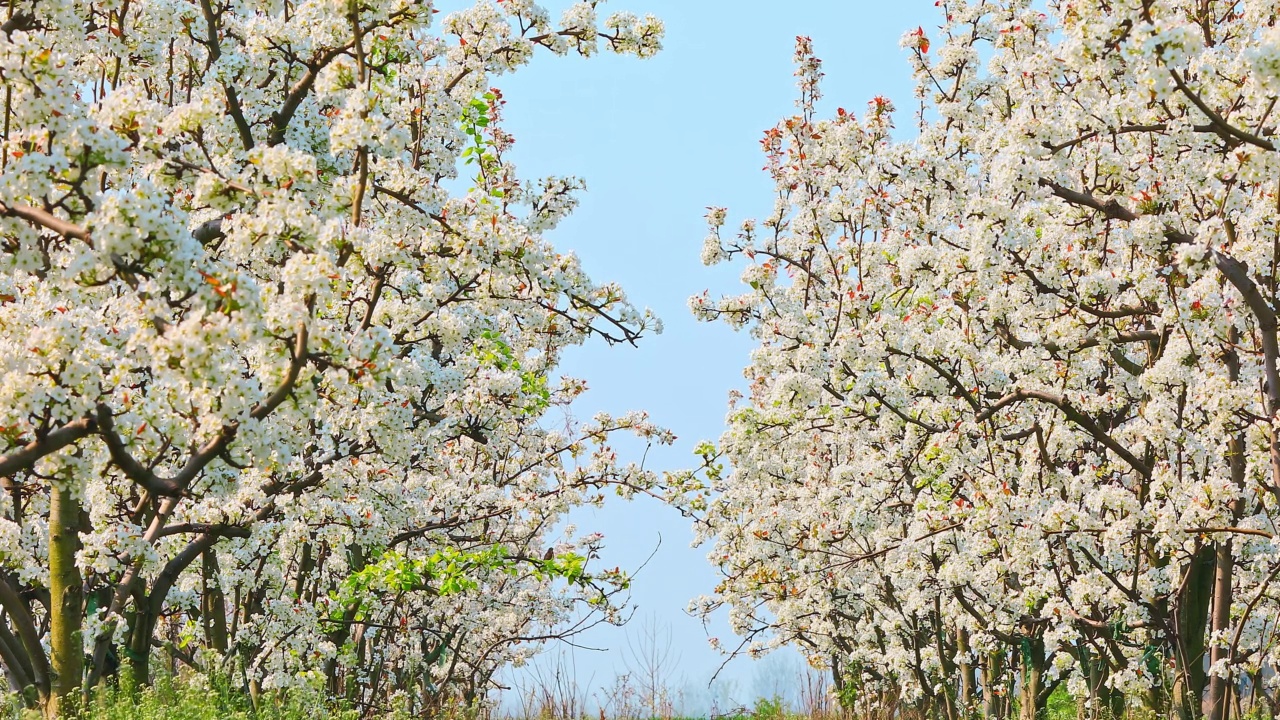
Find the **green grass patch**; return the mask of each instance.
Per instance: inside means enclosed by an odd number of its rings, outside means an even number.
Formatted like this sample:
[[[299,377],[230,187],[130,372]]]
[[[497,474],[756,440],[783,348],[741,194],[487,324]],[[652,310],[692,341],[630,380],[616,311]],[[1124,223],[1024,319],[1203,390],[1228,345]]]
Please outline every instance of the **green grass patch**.
[[[327,720],[358,720],[360,714],[351,710],[333,707],[321,694],[303,691],[263,692],[257,710],[242,687],[202,677],[183,678],[159,677],[152,686],[130,688],[127,678],[115,683],[106,684],[95,690],[82,716],[82,720],[313,720],[318,717]],[[39,720],[40,711],[24,709],[14,698],[3,715],[8,720]]]

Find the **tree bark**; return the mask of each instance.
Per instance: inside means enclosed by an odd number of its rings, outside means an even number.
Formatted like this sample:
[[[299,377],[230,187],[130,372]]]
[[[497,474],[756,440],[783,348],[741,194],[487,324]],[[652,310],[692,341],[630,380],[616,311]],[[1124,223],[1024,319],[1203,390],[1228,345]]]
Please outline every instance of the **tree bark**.
[[[27,660],[19,642],[10,631],[6,623],[0,621],[0,658],[2,658],[11,691],[22,698],[24,705],[30,707],[38,707],[38,697],[35,684],[32,678],[33,673],[31,665]]]
[[[934,610],[930,618],[933,627],[935,648],[939,659],[942,688],[941,698],[934,700],[940,702],[944,717],[948,720],[962,720],[958,704],[957,667],[952,658],[952,646],[947,642],[946,629],[942,616],[939,597],[934,597]]]
[[[1198,549],[1185,571],[1186,575],[1176,607],[1174,620],[1178,635],[1175,639],[1175,675],[1172,698],[1179,720],[1199,720],[1201,708],[1201,698],[1206,685],[1207,677],[1204,666],[1207,626],[1216,567],[1214,546],[1206,545]]]
[[[1023,638],[1020,651],[1020,720],[1044,720],[1046,705],[1043,693],[1044,647],[1043,639],[1037,636]]]
[[[998,691],[1003,679],[1004,672],[1002,652],[998,651],[989,654],[985,660],[983,671],[983,685],[982,689],[983,701],[983,717],[987,720],[1001,720],[1003,716],[1001,699]]]
[[[52,691],[46,707],[46,716],[50,718],[74,716],[79,703],[76,696],[82,680],[84,655],[82,635],[83,603],[83,582],[75,559],[81,545],[79,534],[81,504],[66,484],[54,482],[51,489],[49,528],[50,610],[50,647],[52,678]]]
[[[150,676],[149,667],[151,642],[156,620],[155,614],[151,611],[150,603],[138,603],[131,618],[128,645],[128,656],[132,670],[132,681],[139,686],[145,686],[150,684]]]
[[[1108,683],[1111,672],[1104,649],[1095,653],[1093,646],[1086,644],[1080,648],[1080,663],[1088,683],[1088,695],[1082,707],[1082,716],[1094,720],[1111,720],[1122,717],[1125,705],[1125,698],[1122,692],[1109,686]]]
[[[966,719],[972,717],[973,705],[974,668],[970,656],[969,638],[967,630],[963,628],[958,628],[956,637],[957,653],[960,658],[958,665],[960,679],[958,689],[958,699],[957,703],[961,716]]]
[[[351,637],[351,633],[356,614],[356,607],[345,608],[342,616],[342,620],[327,638],[340,652]],[[342,686],[340,676],[341,668],[335,658],[329,658],[325,662],[323,670],[326,677],[326,682],[329,692],[336,695],[342,693]],[[367,562],[362,548],[354,543],[347,548],[348,556],[348,565],[351,573],[356,573],[363,569]]]
[[[202,571],[205,591],[202,598],[202,616],[204,623],[206,640],[218,653],[225,655],[229,648],[227,622],[227,614],[225,597],[220,584],[220,572],[215,548],[210,548],[202,554]]]
[[[30,667],[30,677],[36,691],[38,701],[41,706],[47,704],[51,688],[51,671],[48,658],[28,606],[23,601],[7,577],[0,575],[0,606],[4,609],[21,645],[14,645],[25,652],[25,656],[20,656],[16,661],[26,667]]]
[[[1212,602],[1211,637],[1228,631],[1231,623],[1230,612],[1233,599],[1232,594],[1234,563],[1233,544],[1230,538],[1217,543],[1215,555],[1215,575]],[[1203,713],[1206,720],[1224,720],[1227,715],[1230,684],[1230,678],[1212,674],[1208,680],[1208,690],[1203,703]],[[1213,642],[1210,647],[1210,667],[1227,658],[1228,647],[1220,642]]]

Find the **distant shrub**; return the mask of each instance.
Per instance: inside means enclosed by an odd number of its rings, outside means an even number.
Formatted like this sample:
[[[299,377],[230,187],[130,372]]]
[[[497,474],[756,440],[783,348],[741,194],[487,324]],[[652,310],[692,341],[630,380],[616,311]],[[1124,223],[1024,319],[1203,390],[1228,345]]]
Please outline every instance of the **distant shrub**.
[[[754,720],[784,720],[787,715],[787,708],[782,698],[777,696],[770,698],[758,698],[755,703],[753,714]]]

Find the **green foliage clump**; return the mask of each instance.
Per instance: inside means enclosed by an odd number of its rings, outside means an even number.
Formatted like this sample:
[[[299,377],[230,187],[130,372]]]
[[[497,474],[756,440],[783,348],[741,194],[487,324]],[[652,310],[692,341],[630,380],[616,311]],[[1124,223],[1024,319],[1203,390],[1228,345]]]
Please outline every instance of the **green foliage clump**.
[[[1067,691],[1064,683],[1054,689],[1046,701],[1046,712],[1047,720],[1075,720],[1078,716],[1078,702]]]
[[[752,714],[755,720],[785,720],[787,713],[787,708],[782,698],[775,696],[771,698],[760,697],[756,701]]]

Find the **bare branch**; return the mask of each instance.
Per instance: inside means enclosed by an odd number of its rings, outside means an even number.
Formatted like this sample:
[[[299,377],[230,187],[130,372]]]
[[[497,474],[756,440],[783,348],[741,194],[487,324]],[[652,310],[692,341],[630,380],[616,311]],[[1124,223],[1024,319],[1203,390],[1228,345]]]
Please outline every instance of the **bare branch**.
[[[1126,221],[1132,221],[1138,218],[1136,214],[1124,207],[1115,198],[1104,202],[1088,193],[1073,190],[1048,179],[1041,178],[1038,184],[1052,189],[1055,195],[1072,204],[1090,208],[1101,212],[1110,219]]]
[[[0,202],[0,216],[7,217],[17,217],[44,228],[64,237],[82,240],[92,245],[89,232],[82,227],[71,222],[60,218],[45,210],[26,205],[17,204],[11,205]]]

